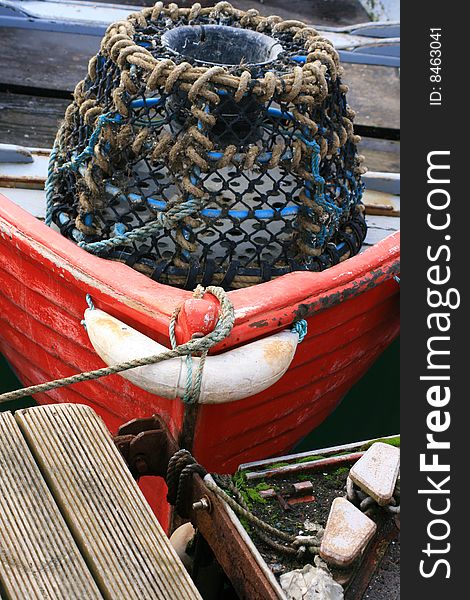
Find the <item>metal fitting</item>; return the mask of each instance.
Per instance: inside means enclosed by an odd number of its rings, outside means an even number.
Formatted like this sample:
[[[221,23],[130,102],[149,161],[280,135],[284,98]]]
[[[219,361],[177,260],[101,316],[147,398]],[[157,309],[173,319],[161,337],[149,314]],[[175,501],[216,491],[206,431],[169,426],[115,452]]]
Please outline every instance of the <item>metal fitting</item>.
[[[207,496],[203,496],[200,500],[194,503],[193,502],[192,509],[195,511],[203,510],[208,512],[210,513],[212,509],[212,505],[210,500]]]

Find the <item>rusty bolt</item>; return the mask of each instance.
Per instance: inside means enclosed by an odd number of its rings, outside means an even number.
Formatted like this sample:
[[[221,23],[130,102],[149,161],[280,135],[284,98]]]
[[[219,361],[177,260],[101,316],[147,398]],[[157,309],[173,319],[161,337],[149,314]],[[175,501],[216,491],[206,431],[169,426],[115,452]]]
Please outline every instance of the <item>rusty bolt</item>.
[[[192,507],[194,511],[202,510],[206,511],[210,513],[212,508],[212,506],[210,500],[207,496],[203,496],[198,502],[193,503]]]
[[[143,456],[137,456],[134,461],[134,465],[135,469],[139,475],[145,475],[148,471],[148,466]]]

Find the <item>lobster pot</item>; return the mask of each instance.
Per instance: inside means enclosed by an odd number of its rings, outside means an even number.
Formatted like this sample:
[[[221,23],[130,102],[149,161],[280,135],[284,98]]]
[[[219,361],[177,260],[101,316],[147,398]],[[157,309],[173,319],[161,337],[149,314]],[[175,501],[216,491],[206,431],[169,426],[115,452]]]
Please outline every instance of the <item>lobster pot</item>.
[[[94,254],[125,263],[163,283],[191,289],[198,285],[218,284],[229,290],[263,282],[295,270],[320,271],[358,252],[366,233],[362,202],[361,158],[357,153],[352,111],[348,106],[338,56],[331,43],[303,23],[259,16],[257,10],[241,11],[224,2],[210,8],[155,5],[109,27],[97,55],[90,60],[87,78],[78,84],[54,145],[47,184],[48,224],[54,222],[63,234]]]

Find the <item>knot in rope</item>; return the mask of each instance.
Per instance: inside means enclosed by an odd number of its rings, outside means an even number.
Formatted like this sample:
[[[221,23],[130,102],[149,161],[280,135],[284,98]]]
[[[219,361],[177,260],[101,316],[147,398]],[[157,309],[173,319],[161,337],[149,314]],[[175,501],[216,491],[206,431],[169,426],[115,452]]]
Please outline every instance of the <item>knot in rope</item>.
[[[232,304],[223,288],[215,286],[209,286],[205,289],[199,284],[193,292],[193,297],[198,298],[202,298],[205,293],[210,293],[219,300],[220,306],[220,312],[218,320],[214,329],[211,333],[203,337],[194,338],[187,343],[193,342],[197,349],[186,354],[186,360],[187,372],[185,393],[182,399],[184,403],[191,404],[197,403],[199,398],[203,371],[206,358],[210,348],[224,339],[229,335],[233,327],[234,321],[234,310]],[[175,329],[177,319],[183,305],[179,305],[173,312],[169,326],[169,334],[171,346],[174,350],[178,348],[176,340]],[[192,354],[196,352],[200,352],[200,360],[196,374],[193,377],[193,365]]]
[[[308,325],[306,320],[302,319],[293,323],[292,330],[293,332],[297,332],[299,337],[299,344],[303,341],[307,334],[308,330]]]
[[[178,514],[184,518],[188,517],[188,508],[186,504],[186,499],[190,497],[189,488],[194,472],[204,478],[207,472],[194,458],[189,451],[182,449],[174,454],[169,460],[166,480],[168,488],[167,501],[176,508]]]

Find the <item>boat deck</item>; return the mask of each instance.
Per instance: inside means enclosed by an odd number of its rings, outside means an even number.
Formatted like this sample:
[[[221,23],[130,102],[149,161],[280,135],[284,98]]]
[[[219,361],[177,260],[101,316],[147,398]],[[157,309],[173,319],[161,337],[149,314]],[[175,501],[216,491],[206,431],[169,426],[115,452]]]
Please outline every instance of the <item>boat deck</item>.
[[[57,600],[116,598],[136,599],[191,600],[201,599],[199,594],[126,466],[103,422],[88,406],[66,404],[21,410],[14,413],[0,413],[0,479],[3,483],[3,492],[0,498],[0,596],[3,591],[12,599],[31,598]]]

